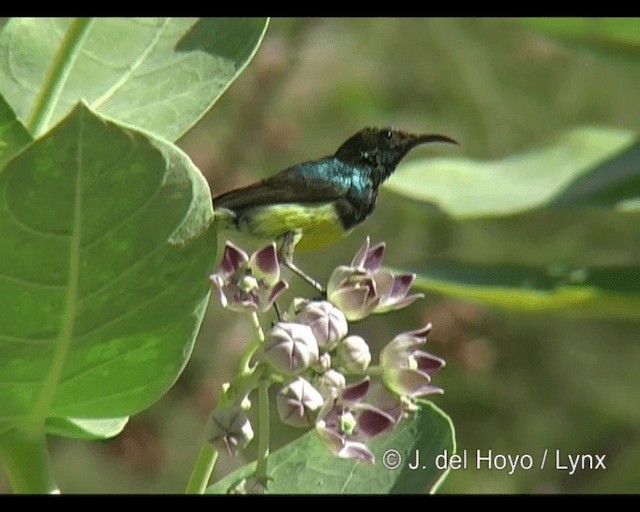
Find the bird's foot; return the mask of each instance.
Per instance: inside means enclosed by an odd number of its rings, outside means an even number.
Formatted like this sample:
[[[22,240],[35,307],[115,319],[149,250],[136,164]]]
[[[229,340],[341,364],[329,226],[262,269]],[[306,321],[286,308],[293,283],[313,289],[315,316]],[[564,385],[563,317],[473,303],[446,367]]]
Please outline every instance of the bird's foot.
[[[326,298],[326,291],[322,285],[303,271],[293,263],[293,254],[296,243],[299,241],[301,234],[294,231],[292,231],[285,234],[279,252],[279,256],[282,263],[320,293],[322,297]]]

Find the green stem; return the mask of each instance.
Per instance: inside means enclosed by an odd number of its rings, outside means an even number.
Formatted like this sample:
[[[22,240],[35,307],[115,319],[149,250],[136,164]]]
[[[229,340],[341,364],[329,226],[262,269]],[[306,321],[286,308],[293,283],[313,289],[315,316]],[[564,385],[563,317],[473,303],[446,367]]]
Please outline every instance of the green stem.
[[[34,137],[39,136],[47,128],[60,97],[64,85],[75,63],[83,42],[87,35],[92,22],[91,18],[77,18],[72,21],[50,67],[26,124],[27,128]]]
[[[230,384],[224,386],[218,398],[217,409],[231,406],[239,397],[243,397],[254,389],[258,380],[262,383],[261,376],[263,372],[255,372],[256,368],[250,364],[253,356],[264,341],[264,333],[260,325],[258,315],[253,312],[252,319],[256,332],[256,336],[252,344],[246,349],[241,358],[237,375],[233,378]],[[218,458],[218,452],[211,443],[205,441],[201,447],[185,490],[185,494],[202,494],[206,488]],[[267,437],[268,435],[268,410],[267,412]],[[267,395],[267,409],[268,407],[268,393]],[[266,385],[268,391],[268,380]]]
[[[54,494],[59,492],[54,480],[51,470],[44,432],[36,436],[31,436],[21,431],[14,429],[0,434],[0,458],[7,473],[14,493],[25,494]]]
[[[367,368],[366,374],[370,376],[378,376],[382,375],[382,368],[378,365],[372,365]]]
[[[203,494],[209,481],[214,468],[217,461],[219,452],[209,442],[204,442],[201,448],[191,474],[185,490],[185,494]]]
[[[267,462],[269,453],[270,435],[270,424],[269,387],[269,379],[262,379],[258,388],[258,402],[259,424],[258,446],[257,463],[255,475],[257,480],[263,484],[266,490],[268,480],[267,469]]]
[[[265,336],[259,321],[259,318],[256,312],[252,312],[252,319],[256,335],[253,342],[247,348],[244,352],[241,358],[238,366],[240,375],[243,375],[252,372],[251,360],[255,353],[264,342]]]

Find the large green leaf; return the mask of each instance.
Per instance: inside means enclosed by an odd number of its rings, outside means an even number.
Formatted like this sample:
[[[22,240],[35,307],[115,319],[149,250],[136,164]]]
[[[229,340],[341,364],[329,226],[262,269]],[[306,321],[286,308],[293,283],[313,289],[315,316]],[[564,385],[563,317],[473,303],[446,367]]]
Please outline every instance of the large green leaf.
[[[584,128],[566,134],[551,146],[492,162],[450,158],[415,162],[404,167],[389,183],[392,190],[422,202],[435,203],[445,214],[446,234],[435,259],[425,264],[424,258],[412,268],[418,275],[416,286],[423,290],[474,300],[495,306],[524,311],[561,311],[603,316],[635,316],[640,314],[640,281],[637,277],[640,261],[640,145],[634,132],[612,129]]]
[[[578,267],[548,266],[543,267],[509,264],[496,265],[463,263],[452,261],[430,263],[419,270],[415,284],[416,288],[429,292],[462,298],[509,310],[529,312],[551,312],[587,315],[591,317],[619,317],[640,318],[640,266]]]
[[[268,461],[269,484],[268,491],[275,494],[399,494],[404,493],[435,492],[448,471],[436,467],[436,457],[445,453],[450,456],[455,452],[455,435],[452,422],[447,415],[430,402],[422,402],[419,411],[409,419],[402,421],[394,431],[376,438],[369,444],[376,457],[374,466],[336,458],[320,440],[315,432],[309,432],[297,440],[270,455]],[[255,464],[250,464],[228,475],[208,489],[208,493],[225,493],[242,479],[250,476],[255,470]]]
[[[31,141],[31,137],[22,125],[17,119],[10,107],[0,95],[0,167],[19,150],[25,146]]]
[[[0,91],[25,125],[38,135],[65,116],[79,100],[83,100],[93,109],[104,115],[146,130],[171,140],[177,139],[203,115],[251,60],[266,30],[267,20],[263,18],[215,18],[198,20],[190,18],[99,18],[88,21],[65,18],[18,18],[9,20],[0,33]]]
[[[562,136],[556,143],[546,147],[496,161],[478,161],[462,158],[444,158],[415,160],[403,166],[388,182],[388,188],[394,192],[415,199],[435,204],[449,215],[464,218],[483,216],[509,215],[545,206],[567,191],[588,180],[597,181],[588,176],[595,173],[600,176],[600,185],[624,184],[622,196],[610,201],[607,205],[612,207],[630,203],[635,198],[640,198],[640,166],[637,161],[638,146],[636,133],[624,130],[597,128],[582,128]],[[584,198],[588,199],[600,191],[594,187]],[[625,165],[616,166],[617,160],[624,160]]]
[[[102,119],[81,104],[61,124],[9,161],[0,174],[0,357],[0,431],[17,424],[43,426],[47,417],[110,418],[134,414],[158,399],[175,381],[188,359],[208,300],[209,286],[207,276],[215,260],[215,232],[210,228],[213,215],[207,183],[185,154],[171,144]]]

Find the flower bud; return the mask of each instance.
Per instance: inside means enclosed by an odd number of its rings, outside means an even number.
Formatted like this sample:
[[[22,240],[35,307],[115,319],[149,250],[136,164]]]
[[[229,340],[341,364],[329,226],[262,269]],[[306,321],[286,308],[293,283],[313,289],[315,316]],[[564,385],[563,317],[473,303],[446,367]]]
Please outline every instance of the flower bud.
[[[345,337],[348,331],[347,321],[342,311],[328,301],[316,301],[307,303],[298,316],[296,321],[311,327],[321,351],[331,351],[341,339]]]
[[[271,330],[265,344],[263,353],[266,361],[278,372],[289,375],[295,375],[305,370],[318,360],[319,354],[317,342],[310,327],[302,324],[285,322],[278,322]]]
[[[314,425],[315,419],[317,412],[322,406],[324,401],[321,395],[309,382],[302,378],[298,378],[279,391],[276,398],[276,405],[280,419],[285,423],[292,426],[297,427],[307,428]]]
[[[259,480],[254,476],[242,479],[231,486],[228,491],[228,494],[235,495],[246,495],[255,494],[259,495],[266,494],[266,487],[264,483]]]
[[[208,439],[210,443],[217,444],[221,443],[230,455],[235,455],[238,449],[245,448],[253,438],[254,434],[250,423],[243,410],[239,407],[230,407],[230,408],[214,410],[211,415],[210,428]]]
[[[327,371],[331,368],[332,361],[332,357],[328,352],[324,352],[319,355],[319,359],[311,367],[318,373],[323,373]]]
[[[341,366],[347,373],[360,374],[364,373],[368,367],[371,361],[371,355],[367,342],[361,337],[356,335],[352,335],[345,338],[338,344],[337,355]]]
[[[316,382],[317,389],[325,399],[336,398],[345,387],[346,385],[346,380],[344,375],[333,369],[329,369],[318,378]]]

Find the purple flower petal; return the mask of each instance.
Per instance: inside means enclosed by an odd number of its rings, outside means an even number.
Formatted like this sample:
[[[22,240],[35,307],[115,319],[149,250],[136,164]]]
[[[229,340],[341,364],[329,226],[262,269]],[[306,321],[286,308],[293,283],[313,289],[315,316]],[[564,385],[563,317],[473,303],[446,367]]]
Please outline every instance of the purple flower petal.
[[[375,463],[375,456],[365,444],[358,442],[350,441],[346,441],[344,446],[336,455],[341,458],[344,458],[356,461],[365,462],[371,464]]]
[[[426,338],[431,331],[432,329],[432,325],[431,323],[427,323],[426,325],[421,328],[408,332],[407,334],[420,338]]]
[[[370,242],[370,238],[367,236],[362,246],[361,246],[351,262],[351,267],[360,268],[364,268],[364,263],[366,259],[367,253],[369,252]]]
[[[278,297],[280,295],[286,290],[287,290],[289,286],[287,282],[281,280],[273,286],[268,296],[261,309],[264,311],[268,310],[273,304]]]
[[[419,370],[428,374],[431,375],[435,373],[445,366],[446,364],[445,360],[423,351],[418,351],[413,352],[413,356],[417,363]]]
[[[404,408],[399,396],[392,392],[381,382],[376,382],[369,391],[367,399],[370,405],[392,417],[396,424],[402,417],[404,412]]]
[[[395,419],[390,415],[368,404],[361,404],[358,408],[359,412],[357,421],[359,432],[369,438],[372,438],[388,430],[391,430],[395,424]]]
[[[247,263],[250,260],[245,252],[227,240],[225,247],[222,260],[220,266],[220,272],[225,275],[230,275],[236,272],[239,268]]]
[[[387,301],[392,295],[393,288],[394,282],[394,277],[392,273],[388,271],[384,270],[379,270],[372,275],[372,278],[376,285],[376,290],[381,297],[382,297],[382,301]]]
[[[398,300],[393,300],[381,301],[379,305],[375,310],[374,313],[378,314],[401,309],[424,297],[424,293],[416,293]]]
[[[277,283],[280,277],[280,268],[277,255],[276,244],[273,243],[252,254],[249,263],[249,267],[254,270],[254,275],[259,279],[263,279],[269,286]]]
[[[393,297],[404,297],[409,291],[416,277],[416,274],[405,274],[401,275],[394,275],[393,284],[392,289],[390,295]]]
[[[370,386],[370,381],[369,377],[367,377],[360,382],[347,386],[342,390],[341,397],[342,400],[350,402],[355,402],[360,400],[364,398],[368,391]]]
[[[370,271],[374,271],[380,268],[384,257],[385,247],[385,243],[381,242],[369,250],[366,255],[365,259],[362,266],[365,270]]]
[[[329,298],[333,304],[337,306],[344,314],[347,320],[354,321],[364,318],[379,304],[379,297],[375,297],[375,291],[372,292],[372,287],[367,285],[363,286],[359,286],[353,285],[353,286],[342,288],[332,294]]]
[[[430,376],[426,373],[414,370],[406,369],[398,370],[396,381],[400,386],[404,394],[408,395],[414,398],[432,394],[443,394],[443,389],[430,385]]]

